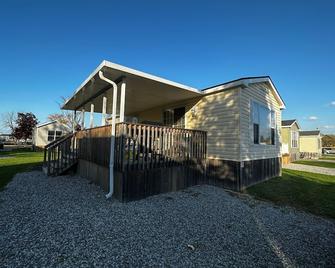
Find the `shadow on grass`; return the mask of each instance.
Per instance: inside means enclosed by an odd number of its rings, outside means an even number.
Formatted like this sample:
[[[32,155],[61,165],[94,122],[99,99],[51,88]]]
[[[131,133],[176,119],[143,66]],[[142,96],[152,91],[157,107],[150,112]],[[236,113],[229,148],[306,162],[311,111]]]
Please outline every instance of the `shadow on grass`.
[[[277,204],[293,206],[294,207],[319,215],[335,218],[335,176],[331,176],[291,170],[283,170],[283,175],[280,177],[274,178],[268,181],[255,185],[247,189],[247,192],[259,199],[265,200],[269,200]]]
[[[42,162],[36,162],[34,163],[25,163],[7,166],[0,166],[0,191],[4,190],[5,187],[17,173],[25,172],[33,170],[41,169],[42,165]]]

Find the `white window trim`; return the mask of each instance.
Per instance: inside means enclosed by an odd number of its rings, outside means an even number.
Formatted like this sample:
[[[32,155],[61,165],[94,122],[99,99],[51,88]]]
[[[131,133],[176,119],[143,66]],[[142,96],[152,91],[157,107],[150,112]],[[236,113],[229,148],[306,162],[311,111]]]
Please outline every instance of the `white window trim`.
[[[291,148],[298,148],[299,138],[299,132],[297,131],[293,131],[292,129],[291,134]],[[296,133],[297,136],[295,137],[297,137],[296,142],[296,146],[293,146],[293,133]]]
[[[250,99],[250,104],[249,102],[250,108],[249,114],[250,118],[250,126],[249,124],[250,130],[250,141],[253,146],[276,146],[277,144],[277,119],[277,114],[275,110],[271,107],[270,107],[263,103],[259,101],[254,99]],[[259,141],[259,143],[254,143],[253,123],[253,102],[257,104],[267,108],[270,112],[270,118],[272,110],[274,112],[275,120],[275,140],[274,144],[270,144],[262,143],[260,141],[260,135],[258,135]],[[271,117],[270,120],[270,137],[271,135],[271,128],[272,130],[271,123]],[[258,124],[260,128],[260,121]]]

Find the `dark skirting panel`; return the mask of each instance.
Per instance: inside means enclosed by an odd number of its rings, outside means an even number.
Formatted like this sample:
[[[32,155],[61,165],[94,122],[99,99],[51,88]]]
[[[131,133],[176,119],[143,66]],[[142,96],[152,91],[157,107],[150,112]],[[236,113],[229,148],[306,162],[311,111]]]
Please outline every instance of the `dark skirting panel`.
[[[114,197],[124,202],[141,199],[149,196],[167,192],[182,190],[191,186],[204,184],[216,186],[235,191],[239,191],[243,190],[249,186],[268,179],[281,175],[281,158],[266,159],[246,161],[242,162],[225,160],[209,159],[204,163],[185,165],[178,165],[155,168],[151,168],[140,170],[126,170],[122,172],[114,170]],[[91,163],[87,161],[81,160],[77,169],[80,175],[89,179],[101,186],[107,193],[108,189],[108,176],[109,172],[108,168]]]
[[[209,159],[207,162],[207,167],[206,172],[209,184],[223,187],[231,190],[238,191],[244,190],[247,187],[262,181],[281,175],[281,159],[279,156],[278,158],[274,158],[254,160],[240,162],[236,161],[213,159]]]
[[[192,186],[206,183],[205,182],[204,170],[199,166],[185,166],[181,165],[179,166],[147,169],[143,170],[126,171],[118,174],[120,179],[118,181],[119,185],[114,185],[115,189],[119,189],[121,195],[118,194],[118,198],[122,201],[129,201],[141,199],[149,196],[167,192],[176,191]]]

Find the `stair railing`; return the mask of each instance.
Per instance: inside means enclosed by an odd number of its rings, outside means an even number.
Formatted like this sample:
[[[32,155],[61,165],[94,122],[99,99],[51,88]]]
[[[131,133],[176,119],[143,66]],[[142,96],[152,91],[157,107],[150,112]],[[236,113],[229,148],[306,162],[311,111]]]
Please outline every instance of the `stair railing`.
[[[77,148],[78,148],[76,139],[75,134],[71,133],[52,142],[45,146],[44,151],[44,163],[43,168],[47,175],[55,176],[60,175],[71,167],[78,162],[78,152]]]

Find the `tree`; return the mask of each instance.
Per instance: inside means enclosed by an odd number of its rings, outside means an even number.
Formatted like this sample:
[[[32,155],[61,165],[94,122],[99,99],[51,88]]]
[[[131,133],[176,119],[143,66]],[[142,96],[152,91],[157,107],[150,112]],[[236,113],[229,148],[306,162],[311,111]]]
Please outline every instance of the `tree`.
[[[16,113],[12,111],[13,112],[8,112],[3,114],[2,117],[2,126],[7,129],[8,129],[13,133],[16,126],[17,115]]]
[[[36,117],[33,113],[18,113],[17,116],[16,123],[15,121],[16,125],[14,128],[12,135],[17,139],[22,139],[27,140],[27,139],[32,137],[33,130],[34,128],[38,123],[38,121]]]
[[[325,147],[335,147],[335,135],[326,135],[322,137],[322,146]]]
[[[50,114],[48,117],[49,120],[53,121],[57,121],[65,125],[70,129],[73,130],[73,129],[77,130],[81,128],[80,124],[81,120],[81,113],[76,113],[76,115],[75,116],[73,112],[70,111],[63,110],[62,109],[60,113]],[[58,103],[61,109],[63,103],[65,102],[66,98],[62,97],[61,98],[61,103]]]
[[[72,112],[67,111],[63,111],[60,113],[50,114],[48,117],[49,120],[53,121],[57,121],[62,124],[66,125],[69,129],[78,129],[78,127],[80,128],[81,115],[79,114],[74,115]]]

